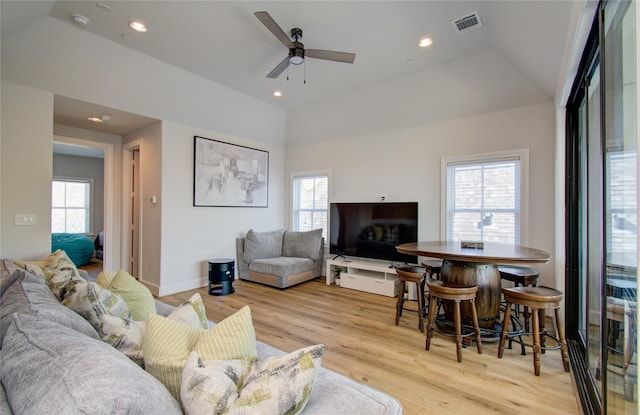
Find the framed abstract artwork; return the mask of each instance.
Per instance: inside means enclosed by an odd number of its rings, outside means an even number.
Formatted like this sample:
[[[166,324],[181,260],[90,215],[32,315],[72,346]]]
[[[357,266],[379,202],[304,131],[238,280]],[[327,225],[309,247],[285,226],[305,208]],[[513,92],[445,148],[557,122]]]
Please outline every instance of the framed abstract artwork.
[[[268,207],[268,183],[269,153],[265,151],[197,136],[194,136],[194,189],[193,206],[243,207]]]

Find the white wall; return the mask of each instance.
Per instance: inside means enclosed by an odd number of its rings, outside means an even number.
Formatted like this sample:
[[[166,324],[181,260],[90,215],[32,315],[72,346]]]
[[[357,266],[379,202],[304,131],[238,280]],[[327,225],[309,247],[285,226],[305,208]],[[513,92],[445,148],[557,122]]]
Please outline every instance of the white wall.
[[[162,125],[163,150],[162,155],[162,197],[159,204],[162,208],[162,245],[161,249],[162,279],[161,295],[208,284],[208,260],[212,258],[235,258],[235,238],[242,236],[251,228],[262,231],[286,227],[284,219],[285,206],[284,173],[284,148],[280,146],[271,146],[241,138],[165,121]],[[193,183],[194,135],[259,149],[269,151],[269,183],[268,208],[236,207],[193,207]],[[146,187],[144,192],[147,199],[143,203],[148,204],[149,194]]]
[[[266,229],[284,227],[283,180],[285,114],[283,110],[213,83],[57,20],[47,17],[2,41],[2,131],[1,202],[2,256],[16,258],[39,258],[50,252],[50,192],[53,126],[53,95],[60,95],[163,120],[161,138],[157,138],[148,152],[156,157],[145,161],[146,192],[155,192],[160,198],[161,208],[148,212],[146,236],[150,244],[143,263],[145,278],[163,294],[202,285],[203,277],[202,262],[211,257],[220,255],[235,257],[234,239],[252,227]],[[269,201],[269,208],[192,208],[193,135],[222,139],[271,151]],[[34,227],[13,227],[13,218],[16,213],[34,213],[38,215],[38,225]],[[121,203],[115,219],[119,227]],[[120,191],[119,170],[114,174]],[[116,270],[121,264],[120,259],[111,266]]]
[[[555,150],[555,108],[552,102],[390,131],[349,137],[287,148],[285,173],[289,176],[294,171],[331,169],[331,201],[376,201],[381,194],[387,196],[387,201],[419,201],[419,240],[440,239],[440,161],[442,157],[466,155],[513,149],[528,148],[530,160],[529,239],[522,244],[554,253],[554,184]],[[554,260],[547,264],[534,266],[540,271],[542,283],[554,286]],[[310,125],[322,122],[315,119]]]
[[[2,82],[1,91],[1,124],[0,165],[1,195],[0,214],[1,218],[0,257],[28,259],[37,259],[49,253],[51,245],[50,233],[51,223],[50,210],[51,200],[52,158],[52,129],[53,97],[52,93],[10,83]],[[38,223],[34,226],[14,226],[15,214],[36,214]]]

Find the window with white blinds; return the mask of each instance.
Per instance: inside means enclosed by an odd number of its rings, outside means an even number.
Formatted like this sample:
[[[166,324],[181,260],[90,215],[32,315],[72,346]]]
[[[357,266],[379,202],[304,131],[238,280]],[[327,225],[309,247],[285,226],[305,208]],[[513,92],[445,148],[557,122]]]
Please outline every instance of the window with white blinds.
[[[327,235],[328,209],[329,177],[328,173],[301,174],[293,174],[292,181],[292,229],[298,231],[305,231],[322,228],[322,235],[326,241]]]
[[[447,158],[442,161],[443,177],[445,181],[443,188],[444,214],[443,232],[447,240],[458,241],[463,240],[491,242],[518,245],[522,243],[525,219],[525,200],[527,190],[528,149],[459,158]]]

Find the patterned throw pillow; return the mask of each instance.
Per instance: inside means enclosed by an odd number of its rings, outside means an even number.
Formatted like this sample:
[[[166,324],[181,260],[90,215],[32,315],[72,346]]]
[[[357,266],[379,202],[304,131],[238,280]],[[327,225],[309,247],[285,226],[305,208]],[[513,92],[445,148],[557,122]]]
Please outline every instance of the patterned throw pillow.
[[[215,360],[202,361],[196,352],[192,352],[189,356],[182,372],[182,378],[180,398],[186,415],[212,415],[223,414],[227,409],[232,407],[240,395],[238,389],[248,375],[255,359]]]
[[[82,316],[99,332],[101,324],[101,316],[106,314],[126,319],[131,319],[131,314],[126,303],[121,296],[108,290],[104,289],[94,282],[85,282],[74,285],[72,289],[62,301],[62,304],[75,311]]]
[[[298,414],[305,408],[314,386],[325,346],[320,344],[301,349],[286,355],[262,360],[230,360],[202,361],[194,351],[189,357],[182,374],[181,398],[183,407],[188,415],[221,414],[229,415],[254,414]]]
[[[206,315],[206,310],[202,298],[199,293],[195,293],[185,302],[180,305],[167,316],[170,319],[177,322],[180,322],[193,327],[199,327],[207,330],[209,327]]]
[[[246,306],[208,330],[187,326],[158,315],[150,315],[148,319],[143,344],[145,369],[163,383],[177,400],[180,396],[181,374],[189,354],[195,350],[204,360],[217,359],[237,359],[257,357],[255,332],[252,323],[250,308]]]
[[[57,250],[42,261],[14,261],[15,265],[26,270],[35,275],[43,279],[57,298],[61,301],[66,297],[68,291],[72,290],[74,285],[79,283],[86,282],[80,275],[75,265],[63,250]]]
[[[146,320],[149,314],[156,314],[156,305],[153,296],[147,287],[141,283],[128,273],[121,269],[111,279],[110,284],[107,288],[114,293],[119,294],[125,301],[131,313],[133,319],[137,321],[142,321]]]
[[[144,367],[143,341],[146,328],[146,322],[132,319],[125,319],[118,317],[105,314],[101,316],[100,335],[102,340],[110,344],[142,367]],[[166,316],[170,320],[185,324],[192,327],[201,328],[208,328],[208,323],[205,316],[204,325],[202,321],[202,315],[204,312],[204,305],[200,296],[197,292],[186,302],[179,306]]]
[[[105,314],[101,316],[100,336],[103,341],[110,344],[115,348],[128,357],[141,367],[144,367],[143,348],[143,341],[146,325],[145,321],[136,321],[132,319],[125,319],[118,317]]]

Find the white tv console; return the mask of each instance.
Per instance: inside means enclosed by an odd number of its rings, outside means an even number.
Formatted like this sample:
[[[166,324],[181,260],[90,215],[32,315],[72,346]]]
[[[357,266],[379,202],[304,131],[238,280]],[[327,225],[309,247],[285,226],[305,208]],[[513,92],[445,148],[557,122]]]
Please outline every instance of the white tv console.
[[[389,267],[388,262],[361,259],[355,260],[337,258],[335,259],[330,259],[326,261],[326,284],[330,285],[335,282],[336,275],[340,274],[340,286],[346,288],[354,289],[371,293],[392,297],[398,296],[399,282],[395,269]]]

